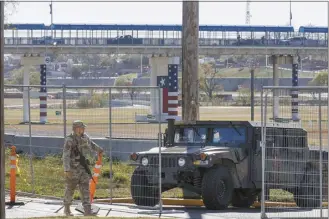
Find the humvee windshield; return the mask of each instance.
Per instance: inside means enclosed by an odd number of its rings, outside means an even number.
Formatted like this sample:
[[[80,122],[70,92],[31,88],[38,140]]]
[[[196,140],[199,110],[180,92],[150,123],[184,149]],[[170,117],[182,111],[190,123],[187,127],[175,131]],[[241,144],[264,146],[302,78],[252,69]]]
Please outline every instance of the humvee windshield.
[[[222,127],[218,128],[214,128],[213,131],[212,143],[227,144],[242,144],[246,142],[246,128],[244,127],[237,127],[235,128],[231,127]]]
[[[174,142],[177,143],[204,143],[206,139],[206,128],[181,128],[175,130],[175,135]]]
[[[195,128],[189,127],[183,128],[179,128],[175,130],[174,143],[193,143],[191,144],[200,143],[204,143],[206,142],[212,145],[237,145],[246,143],[246,127],[219,127],[207,128],[193,127]]]

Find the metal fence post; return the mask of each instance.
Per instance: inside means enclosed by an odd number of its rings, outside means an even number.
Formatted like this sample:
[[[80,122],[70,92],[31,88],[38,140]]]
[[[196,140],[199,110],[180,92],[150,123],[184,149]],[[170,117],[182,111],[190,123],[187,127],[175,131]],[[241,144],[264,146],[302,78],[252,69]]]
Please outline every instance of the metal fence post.
[[[264,123],[265,125],[264,116],[264,108],[263,97],[264,93],[262,88],[261,93],[261,138],[262,162],[262,183],[261,202],[261,218],[265,218],[265,181],[264,183],[265,175],[264,177],[265,173],[264,169],[265,167],[265,145],[264,128],[265,130]]]
[[[5,219],[6,217],[5,206],[5,169],[6,171],[5,164],[5,160],[4,135],[5,131],[4,110],[4,94],[5,90],[4,83],[4,6],[5,2],[3,1],[1,2],[0,3],[0,108],[0,115],[1,119],[0,124],[0,219]]]
[[[161,124],[162,120],[161,115],[161,95],[160,88],[157,88],[158,98],[159,102],[158,107],[159,117],[158,115],[159,123],[159,138],[158,142],[159,148],[159,213],[161,216],[162,212],[162,177],[162,163],[161,152],[162,148],[161,141],[162,143],[161,132]]]
[[[64,134],[64,138],[66,138],[67,134],[67,120],[66,105],[66,86],[67,85],[63,84],[63,90],[62,88],[63,96],[63,123],[64,127],[63,128]]]
[[[319,121],[319,134],[320,152],[319,160],[320,176],[320,216],[322,219],[323,209],[322,205],[323,197],[323,188],[322,184],[323,178],[323,172],[322,159],[323,155],[322,142],[322,119],[321,96],[321,91],[319,91],[319,117],[318,115]]]
[[[110,204],[112,204],[113,194],[113,184],[112,186],[113,180],[113,165],[112,148],[112,113],[112,106],[111,101],[112,99],[111,88],[109,88],[109,95],[108,99],[109,105],[109,135],[108,139],[109,139],[108,143],[109,147],[110,167]]]
[[[327,86],[327,120],[329,117],[329,96],[328,98],[329,92],[329,86]],[[328,201],[329,203],[329,172],[327,175],[328,184],[327,188]],[[327,2],[327,19],[329,25],[329,2]],[[329,54],[329,37],[327,37],[327,54]],[[329,79],[329,58],[327,58],[328,66],[328,79]],[[327,139],[327,148],[329,154],[329,142]],[[329,128],[327,128],[327,136],[329,136]],[[329,204],[328,204],[327,208],[328,212],[328,216],[329,214]],[[327,162],[328,168],[329,166],[329,158]],[[329,80],[327,80],[328,82]]]
[[[328,188],[326,184],[326,178],[323,173],[327,174],[325,167],[327,163],[323,157],[325,151],[323,145],[325,138],[322,132],[323,128],[322,113],[322,93],[327,93],[327,87],[303,86],[297,88],[285,86],[265,86],[261,92],[262,142],[262,189],[261,218],[286,218],[285,216],[296,218],[296,215],[289,215],[290,211],[282,211],[285,206],[274,207],[271,211],[265,205],[265,200],[274,199],[280,199],[288,203],[293,198],[298,208],[308,208],[316,211],[310,212],[312,218],[328,218],[326,210],[328,208],[323,207],[324,199],[326,195],[323,191]],[[291,96],[287,95],[289,91],[297,89],[300,94],[301,112],[303,111],[301,120],[309,120],[309,125],[303,124],[298,124],[284,119],[285,114],[290,112],[282,110],[281,119],[272,123],[271,119],[267,122],[268,103],[267,98],[272,98],[271,93],[279,93],[287,107],[290,108],[290,104],[285,102]],[[297,179],[302,180],[292,182],[297,185],[301,183],[305,183],[305,187],[309,187],[313,190],[301,191],[291,190],[294,196],[291,198],[290,194],[283,194],[275,190],[286,190],[280,186],[286,185]],[[305,152],[300,152],[301,142],[305,142],[304,137],[306,138],[308,144],[309,150],[313,150],[311,147],[316,144],[319,155]],[[307,162],[315,162],[319,165],[316,170],[320,173],[314,173],[314,171],[298,172],[307,165]],[[293,128],[284,134],[276,129],[276,127],[289,128]],[[318,124],[313,124],[312,121],[317,112]],[[272,197],[267,192],[268,188],[272,188]],[[304,135],[299,135],[300,130],[305,130]],[[274,217],[274,209],[278,209],[277,213],[278,215]],[[313,201],[317,206],[313,206]],[[263,97],[264,93],[267,96]],[[281,136],[285,137],[282,140]],[[320,190],[317,190],[318,185]],[[291,207],[287,206],[288,210]],[[305,214],[305,211],[300,214]]]
[[[30,166],[32,186],[32,193],[34,196],[35,192],[34,177],[33,165],[32,160],[32,141],[31,118],[31,110],[30,93],[30,86],[27,87],[28,93],[28,111],[29,135],[29,142],[30,162]]]

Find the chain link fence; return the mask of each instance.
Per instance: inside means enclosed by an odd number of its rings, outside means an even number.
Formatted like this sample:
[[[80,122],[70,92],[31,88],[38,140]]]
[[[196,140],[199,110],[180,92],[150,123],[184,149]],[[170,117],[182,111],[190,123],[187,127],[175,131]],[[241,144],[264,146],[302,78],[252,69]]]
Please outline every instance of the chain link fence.
[[[138,121],[138,117],[148,117],[151,113],[151,107],[152,97],[150,94],[152,90],[156,90],[158,88],[142,87],[74,87],[47,86],[47,123],[40,126],[40,113],[39,86],[29,86],[29,98],[29,102],[24,111],[24,97],[23,86],[13,85],[6,85],[5,90],[5,133],[16,135],[28,135],[28,107],[30,110],[33,136],[62,136],[71,131],[71,122],[77,119],[84,119],[89,125],[88,131],[91,136],[96,137],[103,137],[109,135],[109,123],[112,123],[112,138],[117,139],[157,139],[157,124],[150,124],[150,120]],[[111,108],[108,107],[111,99]]]
[[[327,111],[328,103],[328,88],[320,87],[264,87],[262,94],[262,172],[263,176],[262,183],[262,209],[261,207],[262,218],[317,218],[328,217],[328,124]]]
[[[136,204],[158,211],[162,209],[160,200],[161,194],[161,179],[158,175],[161,171],[161,152],[159,148],[162,137],[161,133],[165,125],[150,117],[152,104],[160,103],[160,89],[156,87],[91,87],[47,86],[46,106],[41,104],[45,104],[44,99],[40,100],[40,86],[27,86],[25,95],[28,104],[24,111],[23,86],[15,86],[5,85],[5,120],[6,156],[6,189],[10,189],[10,161],[9,157],[11,144],[16,146],[18,155],[18,167],[16,191],[20,194],[29,195],[51,197],[58,199],[63,198],[65,186],[62,157],[64,138],[72,132],[72,122],[77,119],[86,122],[86,134],[96,143],[104,149],[103,164],[96,188],[95,199],[109,199],[112,204],[116,203],[114,198],[132,198]],[[151,148],[156,151],[153,157],[149,162],[148,168],[141,171],[131,164],[131,155],[136,152],[151,150]],[[97,160],[96,155],[90,157],[91,163],[91,171]],[[79,199],[79,194],[77,189],[73,198]],[[46,116],[46,123],[40,122],[40,118]],[[156,95],[149,95],[152,91]]]

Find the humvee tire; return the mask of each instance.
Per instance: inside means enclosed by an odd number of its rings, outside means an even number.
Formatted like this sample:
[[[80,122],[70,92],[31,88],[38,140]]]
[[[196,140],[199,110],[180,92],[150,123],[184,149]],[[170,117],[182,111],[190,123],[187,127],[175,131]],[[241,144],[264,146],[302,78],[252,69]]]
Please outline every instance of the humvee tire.
[[[249,193],[248,195],[248,191],[242,191],[242,189],[235,189],[232,196],[232,200],[231,203],[233,207],[245,208],[249,208],[252,204],[253,205],[256,200],[257,195],[251,194]],[[245,192],[246,194],[243,193]]]
[[[150,185],[149,186],[148,181],[144,171],[140,170],[136,168],[133,173],[131,179],[131,192],[132,198],[135,204],[141,206],[147,206],[152,207],[159,203],[159,194],[158,189],[154,188]]]
[[[320,193],[320,189],[319,187],[320,183],[320,179],[319,172],[317,171],[313,168],[308,168],[305,174],[302,182],[300,187],[296,188],[294,193],[294,197],[296,204],[298,207],[309,208],[315,208],[320,207],[320,198],[321,200]]]
[[[228,168],[221,166],[217,166],[217,167],[210,169],[204,174],[202,182],[202,187],[201,189],[202,197],[205,207],[210,210],[221,210],[227,208],[231,200],[234,188],[232,178],[229,172]]]

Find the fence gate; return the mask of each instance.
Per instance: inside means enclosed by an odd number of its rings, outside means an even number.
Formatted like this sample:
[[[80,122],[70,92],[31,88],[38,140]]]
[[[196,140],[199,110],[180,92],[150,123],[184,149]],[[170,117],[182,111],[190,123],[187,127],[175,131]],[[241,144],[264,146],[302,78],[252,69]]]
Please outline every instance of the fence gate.
[[[328,218],[328,137],[327,98],[328,87],[264,87],[262,91],[262,158],[262,195],[261,212],[262,218]]]
[[[115,207],[120,209],[120,198],[133,200],[133,205],[123,211],[134,213],[156,215],[161,214],[162,209],[161,194],[161,160],[162,162],[160,146],[161,146],[162,118],[158,115],[161,110],[161,93],[159,87],[128,87],[121,86],[109,88],[109,143],[108,152],[110,159],[109,167],[110,179],[109,197],[112,205],[112,210]],[[140,156],[139,152],[147,151],[152,150],[152,151]],[[122,142],[120,147],[117,146],[118,142]],[[140,166],[137,168],[136,163]]]

